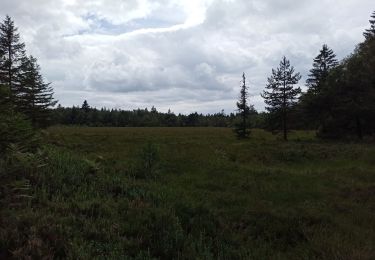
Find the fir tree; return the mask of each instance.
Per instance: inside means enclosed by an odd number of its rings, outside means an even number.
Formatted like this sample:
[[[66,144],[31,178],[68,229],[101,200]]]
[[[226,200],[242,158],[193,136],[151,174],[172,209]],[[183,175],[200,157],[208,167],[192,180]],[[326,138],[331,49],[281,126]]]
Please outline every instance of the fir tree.
[[[239,117],[240,115],[240,120],[236,125],[236,126],[234,130],[238,138],[246,138],[249,136],[250,132],[247,128],[248,128],[247,118],[248,118],[250,111],[250,106],[249,106],[247,101],[248,95],[248,88],[246,85],[246,80],[245,73],[243,73],[242,78],[242,85],[241,87],[239,100],[237,103],[237,109]]]
[[[19,88],[19,82],[17,77],[21,64],[22,60],[25,55],[25,45],[20,40],[20,36],[17,32],[18,29],[14,26],[14,23],[10,17],[6,16],[5,20],[0,25],[0,52],[2,53],[3,57],[0,63],[0,83],[6,84],[10,90],[10,94],[12,99],[16,92],[15,88]]]
[[[300,73],[295,73],[294,67],[290,65],[290,61],[284,56],[281,61],[279,66],[276,70],[272,68],[272,75],[268,79],[268,83],[266,87],[268,91],[264,91],[261,96],[265,99],[265,103],[269,106],[265,108],[271,113],[280,114],[283,131],[283,136],[284,140],[287,140],[287,118],[288,110],[295,104],[298,97],[302,90],[298,86],[297,88],[293,87],[298,83],[301,78]]]
[[[16,104],[20,111],[24,113],[30,119],[34,126],[46,126],[50,118],[50,114],[49,108],[53,107],[57,102],[53,100],[53,90],[49,83],[45,83],[40,73],[40,68],[35,57],[29,56],[31,57],[25,57],[23,58],[19,76],[21,86],[17,90],[17,100]]]
[[[370,29],[366,29],[366,30],[363,34],[365,37],[367,39],[375,37],[375,11],[374,11],[371,17],[373,19],[369,20],[370,24]]]
[[[324,44],[318,56],[316,56],[313,63],[313,67],[310,71],[309,77],[306,82],[308,87],[308,91],[312,94],[318,94],[323,83],[328,75],[330,70],[338,65],[338,61],[336,60],[336,56],[333,51],[333,50],[329,48],[326,44]]]

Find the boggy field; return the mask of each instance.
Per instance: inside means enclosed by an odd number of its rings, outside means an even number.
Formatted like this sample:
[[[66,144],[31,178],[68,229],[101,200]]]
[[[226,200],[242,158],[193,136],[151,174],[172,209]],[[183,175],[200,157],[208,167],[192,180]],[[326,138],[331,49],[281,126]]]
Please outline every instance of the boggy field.
[[[7,243],[3,242],[2,247],[11,247],[21,239],[26,240],[18,249],[21,256],[35,247],[46,255],[56,258],[89,259],[262,259],[375,259],[375,145],[362,143],[333,143],[316,140],[313,132],[292,132],[289,142],[280,141],[278,137],[261,130],[253,130],[251,138],[245,141],[236,139],[230,129],[222,128],[90,128],[56,127],[48,130],[48,138],[51,144],[46,145],[44,153],[47,163],[31,174],[31,200],[22,207],[10,208],[7,212],[12,218],[5,220],[14,237]]]

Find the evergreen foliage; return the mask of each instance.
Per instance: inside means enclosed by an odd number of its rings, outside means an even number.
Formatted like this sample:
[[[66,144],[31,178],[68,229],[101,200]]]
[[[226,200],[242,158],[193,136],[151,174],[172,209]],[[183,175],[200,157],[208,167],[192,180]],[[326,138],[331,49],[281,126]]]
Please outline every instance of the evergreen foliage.
[[[222,111],[210,114],[204,114],[195,112],[186,115],[184,114],[176,114],[169,110],[167,113],[155,110],[157,109],[139,109],[131,110],[111,109],[103,108],[99,109],[91,107],[87,110],[77,106],[69,107],[63,107],[59,104],[56,109],[51,109],[51,113],[53,118],[53,124],[66,125],[81,125],[97,127],[178,127],[231,127],[235,126],[236,122],[241,121],[240,116],[233,113],[227,114]],[[258,128],[264,128],[264,121],[265,113],[258,113],[251,105],[250,107],[249,115],[251,118],[253,127]]]
[[[323,83],[327,77],[330,70],[338,65],[338,62],[334,53],[332,49],[330,49],[325,43],[319,53],[315,58],[313,63],[313,67],[310,71],[309,77],[306,82],[308,87],[308,92],[312,94],[318,94]]]
[[[325,44],[324,44],[318,55],[314,58],[313,63],[313,67],[310,71],[309,77],[306,82],[308,89],[306,93],[303,93],[300,99],[299,107],[302,111],[301,117],[304,124],[309,127],[316,128],[321,124],[322,114],[326,108],[327,104],[322,96],[327,78],[331,70],[338,66],[339,64],[333,51]]]
[[[82,110],[87,113],[88,111],[89,113],[90,107],[88,103],[87,100],[84,100],[84,101],[81,107]]]
[[[319,97],[320,101],[325,104],[324,109],[320,115],[322,122],[318,133],[320,137],[339,138],[355,135],[360,139],[365,135],[375,134],[375,78],[374,74],[375,68],[375,39],[369,39],[364,43],[359,45],[355,52],[347,58],[335,69],[331,71],[327,79],[325,89]]]
[[[0,25],[0,83],[2,86],[0,101],[5,108],[13,113],[21,113],[29,119],[34,127],[42,127],[47,126],[50,120],[50,108],[57,102],[53,100],[53,91],[49,83],[45,83],[40,72],[40,68],[35,57],[26,57],[25,44],[21,42],[17,27],[15,27],[14,22],[8,15],[4,20]],[[5,87],[9,91],[4,91]]]
[[[236,105],[237,105],[237,108],[239,120],[236,124],[234,130],[238,138],[246,138],[249,136],[250,132],[248,129],[249,123],[247,122],[250,112],[250,107],[248,104],[247,100],[249,95],[248,92],[248,88],[246,85],[246,78],[245,73],[243,73],[242,78],[242,84],[240,92],[240,96],[238,101]]]
[[[298,87],[294,87],[298,82],[301,78],[300,73],[296,73],[294,67],[290,65],[290,61],[284,56],[281,61],[279,66],[276,70],[272,68],[272,75],[268,79],[268,83],[266,87],[266,91],[263,91],[262,96],[265,100],[265,103],[269,106],[265,108],[272,114],[279,115],[279,120],[281,120],[283,132],[283,136],[284,140],[287,140],[287,118],[288,112],[296,103],[298,97],[302,90]]]
[[[8,87],[4,84],[0,84],[0,109],[1,109],[0,113],[7,113],[12,108],[10,100],[10,91]]]
[[[318,131],[318,136],[324,138],[350,138],[354,136],[361,140],[367,135],[373,135],[375,131],[375,37],[372,37],[375,20],[370,20],[371,29],[365,31],[366,40],[358,45],[354,52],[345,59],[337,66],[335,60],[331,63],[335,65],[329,68],[318,81],[318,91],[309,91],[301,97],[300,106],[302,109],[301,117],[312,119],[316,120]],[[315,58],[313,70],[319,66]],[[317,72],[316,75],[322,75]],[[319,77],[311,77],[315,79]]]
[[[375,36],[375,11],[374,11],[371,17],[372,19],[369,20],[370,24],[370,28],[366,30],[363,34],[364,35],[366,39],[374,38]]]
[[[1,99],[0,102],[0,155],[4,155],[4,154],[11,144],[21,146],[28,151],[33,150],[37,147],[38,140],[35,134],[35,132],[32,128],[30,123],[22,114],[15,112],[9,104],[9,99]],[[9,95],[9,88],[4,86],[5,85],[0,85],[0,97],[5,97]]]
[[[43,78],[40,72],[40,68],[35,57],[29,56],[31,57],[24,57],[20,69],[20,86],[17,92],[16,107],[29,118],[34,126],[43,127],[48,125],[51,120],[50,115],[50,111],[48,108],[52,107],[57,103],[53,99],[53,90],[49,83],[45,83]]]
[[[3,55],[0,59],[0,83],[6,84],[9,87],[12,100],[14,95],[16,95],[16,90],[19,86],[18,73],[23,59],[25,55],[25,44],[21,42],[19,33],[17,32],[18,30],[15,26],[13,20],[7,15],[3,22],[0,25],[0,55]]]
[[[21,146],[23,150],[28,151],[34,151],[38,146],[40,141],[30,123],[22,114],[12,111],[7,112],[9,113],[0,113],[0,155],[5,153],[10,146],[11,145],[16,145]]]

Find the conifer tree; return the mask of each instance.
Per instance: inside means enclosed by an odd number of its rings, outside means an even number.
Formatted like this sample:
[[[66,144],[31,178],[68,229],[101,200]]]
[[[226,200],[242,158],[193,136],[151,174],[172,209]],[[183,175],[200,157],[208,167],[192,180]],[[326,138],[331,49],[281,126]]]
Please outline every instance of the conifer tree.
[[[329,48],[325,43],[319,53],[314,59],[313,67],[310,71],[309,77],[306,82],[308,87],[308,92],[312,94],[317,94],[321,91],[322,84],[328,76],[330,70],[338,65],[338,61],[336,60],[336,56],[333,51],[333,50]]]
[[[50,118],[49,112],[50,114],[49,108],[54,106],[57,102],[53,98],[53,90],[49,83],[45,83],[43,78],[40,72],[40,68],[35,57],[29,56],[31,57],[24,57],[20,69],[19,78],[20,82],[20,86],[16,89],[17,95],[17,99],[16,105],[22,113],[23,113],[30,119],[34,126],[46,126]]]
[[[261,95],[265,100],[265,103],[269,106],[265,108],[271,113],[280,114],[283,131],[283,136],[284,140],[287,140],[287,114],[291,107],[295,104],[297,99],[301,92],[301,89],[298,87],[293,87],[298,83],[301,78],[300,73],[296,73],[294,67],[290,65],[290,61],[284,56],[281,61],[279,66],[276,70],[272,68],[272,75],[268,79],[268,83],[266,87],[268,91],[264,91]]]
[[[22,60],[25,55],[25,44],[20,41],[20,36],[16,28],[12,19],[7,15],[3,22],[0,25],[0,52],[2,53],[3,57],[0,63],[0,83],[6,84],[10,90],[11,99],[13,99],[16,91],[15,88],[19,87],[19,82],[17,77],[21,64]]]
[[[240,115],[240,120],[236,125],[234,130],[238,138],[246,138],[249,136],[250,132],[247,128],[248,128],[248,124],[247,120],[250,112],[250,106],[249,106],[247,101],[248,95],[248,88],[246,85],[246,80],[245,73],[243,73],[242,78],[242,85],[241,87],[239,100],[237,103],[237,109],[239,117]]]
[[[365,37],[367,39],[375,37],[375,11],[374,11],[371,17],[373,19],[369,20],[370,24],[370,29],[366,29],[366,30],[363,34]]]
[[[308,78],[306,81],[306,85],[308,88],[307,92],[301,96],[300,101],[299,107],[301,112],[302,112],[304,124],[312,128],[316,128],[322,124],[322,113],[326,110],[327,102],[326,98],[323,98],[324,89],[327,85],[326,82],[329,75],[330,71],[338,66],[339,64],[333,51],[325,44],[324,44],[318,55],[314,58],[313,63],[313,67],[310,71]]]
[[[87,113],[88,111],[89,113],[90,107],[88,103],[87,100],[84,100],[84,101],[81,107],[82,110]]]
[[[79,115],[79,120],[80,124],[88,125],[90,123],[89,116],[90,109],[91,109],[87,101],[88,100],[84,100],[84,101],[81,107],[81,111],[84,113],[80,112]]]

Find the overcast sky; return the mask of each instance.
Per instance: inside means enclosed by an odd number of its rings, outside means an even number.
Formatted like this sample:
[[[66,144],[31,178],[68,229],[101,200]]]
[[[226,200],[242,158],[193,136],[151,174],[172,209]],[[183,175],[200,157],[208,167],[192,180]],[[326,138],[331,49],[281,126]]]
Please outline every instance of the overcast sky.
[[[177,113],[188,113],[196,111],[205,113],[218,112],[222,109],[229,113],[235,110],[235,103],[238,96],[242,72],[246,73],[251,97],[250,101],[259,110],[263,110],[264,104],[260,96],[272,68],[276,67],[284,54],[303,76],[299,85],[303,86],[312,61],[324,43],[332,47],[340,59],[348,55],[363,38],[362,33],[367,26],[371,14],[375,9],[374,0],[164,0],[155,1],[145,0],[0,0],[0,15],[2,20],[7,13],[14,19],[29,53],[38,58],[44,77],[53,84],[55,96],[63,106],[80,105],[86,98],[91,106],[128,109],[142,108],[154,106],[161,111],[171,110]]]

